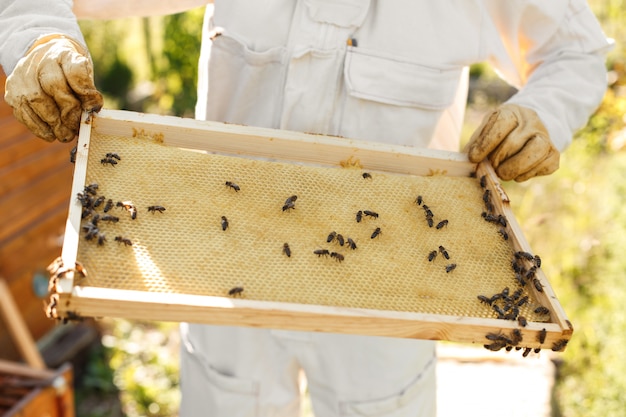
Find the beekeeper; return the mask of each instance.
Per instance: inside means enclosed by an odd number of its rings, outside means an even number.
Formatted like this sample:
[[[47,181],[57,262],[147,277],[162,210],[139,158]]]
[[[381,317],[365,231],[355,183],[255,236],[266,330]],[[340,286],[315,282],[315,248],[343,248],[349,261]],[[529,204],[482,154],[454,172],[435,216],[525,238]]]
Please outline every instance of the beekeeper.
[[[606,87],[605,55],[610,45],[584,0],[432,1],[314,0],[228,1],[207,7],[199,68],[197,118],[233,123],[326,134],[410,146],[458,150],[468,84],[468,65],[486,61],[519,92],[486,117],[466,148],[473,163],[488,157],[501,179],[521,181],[557,170],[560,154],[601,101]],[[435,416],[435,342],[414,340],[187,324],[182,326],[181,380],[182,392],[181,416],[296,416],[299,409],[298,372],[304,369],[316,416]],[[0,61],[8,76],[5,97],[19,119],[44,140],[72,141],[76,135],[82,110],[99,110],[104,102],[93,83],[92,66],[69,0],[44,3],[37,0],[1,0],[0,31]],[[75,11],[79,16],[113,18],[121,14],[134,15],[157,13],[168,1],[76,0]],[[188,0],[174,4],[167,12],[191,6],[199,1]]]

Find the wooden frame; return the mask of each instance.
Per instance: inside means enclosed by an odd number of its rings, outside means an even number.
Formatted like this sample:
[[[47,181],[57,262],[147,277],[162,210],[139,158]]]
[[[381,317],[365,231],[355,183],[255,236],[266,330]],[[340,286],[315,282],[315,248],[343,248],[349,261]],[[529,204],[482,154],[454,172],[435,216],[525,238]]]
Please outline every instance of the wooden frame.
[[[486,344],[486,333],[508,333],[520,327],[516,321],[351,308],[346,308],[194,295],[147,293],[137,291],[82,287],[74,283],[74,275],[70,272],[56,277],[55,288],[54,316],[65,319],[108,316],[145,320],[198,322],[202,323],[361,334]],[[318,135],[135,113],[122,111],[104,110],[97,115],[83,117],[77,148],[76,164],[72,196],[84,189],[91,128],[114,135],[134,137],[140,134],[169,146],[207,151],[227,155],[270,158],[282,161],[294,161],[326,166],[338,166],[338,161],[356,157],[365,169],[415,175],[431,175],[434,159],[438,170],[454,176],[484,175],[497,196],[494,200],[498,211],[509,219],[508,229],[511,233],[511,245],[516,250],[532,252],[510,208],[508,199],[489,164],[471,164],[464,154],[404,147]],[[524,329],[526,336],[523,345],[527,348],[550,348],[562,350],[571,336],[573,329],[540,267],[536,276],[544,291],[533,290],[535,297],[551,310],[551,323],[531,322]],[[62,256],[63,265],[75,265],[81,218],[81,204],[75,199],[71,200]],[[541,344],[536,337],[545,332],[545,340]]]

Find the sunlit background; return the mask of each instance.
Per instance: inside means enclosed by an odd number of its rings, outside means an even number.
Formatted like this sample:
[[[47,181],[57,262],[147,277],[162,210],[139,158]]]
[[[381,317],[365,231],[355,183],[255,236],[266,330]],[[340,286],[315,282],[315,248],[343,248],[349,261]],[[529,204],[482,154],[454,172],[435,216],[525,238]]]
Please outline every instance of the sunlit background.
[[[595,0],[590,2],[606,33],[617,45],[608,58],[609,83],[604,102],[562,157],[560,170],[556,174],[521,184],[506,183],[505,187],[518,220],[534,251],[543,257],[543,267],[576,330],[565,353],[555,356],[557,371],[552,410],[554,417],[622,416],[626,411],[626,363],[623,352],[626,342],[626,258],[623,254],[626,243],[626,114],[626,3],[620,0],[605,1]],[[106,97],[106,107],[192,117],[196,98],[195,86],[203,10],[198,9],[186,13],[160,18],[128,19],[113,21],[82,21],[81,25],[93,57],[98,86]],[[104,327],[103,350],[94,352],[82,387],[77,393],[78,416],[176,416],[178,406],[178,337],[175,324],[139,323],[122,320],[102,321]],[[472,80],[464,136],[465,141],[486,113],[513,92],[485,66],[471,68]],[[112,400],[107,404],[101,400],[108,395]]]

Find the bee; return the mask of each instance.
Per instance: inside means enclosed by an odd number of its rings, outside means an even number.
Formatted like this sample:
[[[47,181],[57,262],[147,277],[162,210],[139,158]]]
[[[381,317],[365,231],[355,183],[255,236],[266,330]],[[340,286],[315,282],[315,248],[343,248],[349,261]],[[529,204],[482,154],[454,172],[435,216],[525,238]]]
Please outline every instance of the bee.
[[[360,223],[362,219],[363,212],[360,209],[356,214],[356,219],[357,223]]]
[[[86,232],[85,237],[85,239],[89,241],[98,236],[99,232],[99,229],[91,224],[89,224],[82,227],[82,229]]]
[[[551,349],[556,352],[559,351],[563,351],[567,345],[568,344],[568,340],[566,339],[560,339],[553,344]]]
[[[97,190],[99,187],[97,183],[91,183],[93,184],[86,185],[84,188],[84,192],[90,194],[94,196],[97,194]]]
[[[90,223],[95,227],[98,223],[100,219],[100,215],[96,213],[97,214],[93,214],[92,218]]]
[[[487,188],[484,192],[483,196],[483,200],[485,203],[489,203],[491,198],[491,191],[488,189]]]
[[[536,314],[540,314],[542,315],[551,313],[549,312],[551,311],[547,308],[543,306],[540,306],[536,308],[535,307],[534,311]]]
[[[381,230],[380,227],[377,227],[373,232],[371,235],[371,239],[373,239],[380,235],[381,234]]]
[[[509,287],[505,287],[500,294],[502,298],[508,298],[510,291]]]
[[[502,215],[498,215],[496,221],[497,219],[497,223],[498,223],[502,226],[506,228],[508,223],[506,217]]]
[[[488,334],[484,337],[487,339],[493,341],[503,340],[503,335],[500,333],[486,333]]]
[[[150,212],[154,213],[158,211],[158,212],[163,213],[166,209],[165,207],[157,205],[153,205],[148,207],[148,212]]]
[[[516,304],[519,308],[520,307],[528,303],[529,297],[527,296],[525,296],[518,300]]]
[[[282,211],[285,211],[289,209],[295,209],[295,201],[297,200],[297,196],[296,195],[292,195],[286,199],[285,203],[282,208]]]
[[[76,161],[77,150],[77,146],[74,146],[70,151],[70,161],[71,163],[75,163]]]
[[[525,278],[529,280],[535,279],[535,276],[536,266],[532,266],[525,274]]]
[[[434,224],[434,222],[432,216],[426,218],[428,226],[432,228]]]
[[[430,252],[428,256],[428,261],[431,262],[435,259],[437,255],[437,251],[435,250],[434,250]]]
[[[221,226],[223,231],[224,231],[228,228],[229,224],[228,220],[227,220],[226,216],[221,216]]]
[[[284,243],[283,246],[283,252],[287,257],[291,257],[291,250],[288,244],[289,243]]]
[[[119,222],[119,217],[114,216],[110,215],[103,215],[100,219],[100,220],[110,222],[115,223]]]
[[[508,240],[509,236],[507,232],[502,228],[499,229],[499,233],[503,238],[504,240]]]
[[[343,236],[341,234],[337,234],[336,236],[337,242],[338,242],[340,246],[344,246],[345,241]]]
[[[438,247],[440,253],[448,260],[450,259],[449,255],[447,251],[444,247],[440,245],[439,248]]]
[[[347,243],[349,247],[353,250],[357,249],[357,245],[356,244],[352,238],[347,238]]]
[[[423,201],[423,197],[420,195],[418,195],[415,201],[416,204],[420,206],[422,205]]]
[[[512,336],[512,345],[516,346],[517,345],[523,340],[523,336],[520,330],[521,329],[514,328],[516,329],[513,329],[511,334]]]
[[[244,288],[240,286],[237,286],[232,288],[228,291],[228,295],[233,297],[240,296],[241,296],[244,290]]]
[[[224,185],[232,189],[236,192],[240,191],[240,186],[235,183],[230,181],[226,181]]]
[[[517,321],[518,319],[518,324],[523,327],[526,327],[527,325],[527,319],[523,316],[518,316]]]
[[[363,178],[366,179],[372,179],[372,177],[370,173],[366,172],[365,171],[362,175]]]
[[[534,263],[535,259],[533,255],[527,252],[521,251],[517,251],[514,255],[516,259],[525,259],[530,261]]]
[[[478,295],[477,297],[482,304],[485,304],[491,306],[493,301],[492,300],[492,299],[486,296],[482,295]]]
[[[480,177],[480,186],[483,188],[487,187],[486,186],[486,175],[484,175]]]
[[[128,211],[131,215],[131,219],[136,219],[137,214],[137,210],[135,206],[132,202],[133,201],[125,201],[121,202],[117,202],[116,204],[118,207],[122,207]]]
[[[543,344],[544,343],[546,338],[547,332],[545,328],[543,328],[537,335],[537,341],[541,344]]]
[[[319,257],[323,256],[327,256],[329,255],[329,251],[326,249],[317,249],[316,251],[315,249],[313,253],[317,255]]]
[[[104,165],[110,164],[110,165],[114,167],[119,162],[115,159],[110,157],[106,157],[102,159],[101,160],[101,164]]]
[[[379,216],[379,214],[375,212],[368,210],[364,210],[363,213],[364,215],[369,216],[373,218],[378,218]]]
[[[497,313],[499,319],[500,319],[504,318],[505,314],[503,310],[497,305],[492,305],[492,309]]]
[[[535,255],[534,258],[534,262],[536,267],[539,268],[541,267],[541,262],[542,264],[541,257],[540,259],[539,255]]]
[[[344,256],[341,254],[336,252],[332,252],[331,254],[330,252],[330,257],[331,257],[335,258],[338,262],[342,262],[344,260]]]
[[[101,196],[95,199],[93,203],[93,207],[96,208],[96,207],[100,207],[106,198],[102,194]]]
[[[81,204],[82,207],[87,208],[91,208],[93,203],[93,199],[85,193],[86,194],[81,193],[77,193],[77,199]]]
[[[513,293],[512,298],[513,301],[517,301],[521,296],[522,292],[523,294],[523,289],[519,288]]]
[[[114,240],[118,242],[122,243],[126,246],[132,246],[132,243],[130,239],[122,237],[123,236],[116,236]]]
[[[533,284],[537,290],[537,291],[542,292],[543,292],[543,286],[539,280],[540,279],[534,278],[533,280]]]
[[[107,153],[106,156],[106,158],[109,158],[119,160],[117,161],[121,160],[120,156],[116,153]]]
[[[502,340],[500,340],[493,342],[494,343],[484,345],[485,348],[491,351],[498,351],[505,347],[506,346],[506,342]]]
[[[329,243],[331,242],[336,238],[337,234],[335,231],[333,231],[328,235],[327,239],[327,243]]]
[[[528,347],[527,346],[524,350],[523,354],[522,355],[523,357],[527,357],[530,353],[532,350],[532,348]]]
[[[436,229],[440,229],[446,226],[447,226],[448,222],[447,218],[446,220],[443,220],[436,225]]]
[[[112,208],[114,204],[112,199],[108,199],[104,207],[103,211],[106,213]]]
[[[449,273],[455,269],[458,266],[454,263],[447,265],[445,269],[447,274],[448,273]]]
[[[99,246],[103,246],[106,240],[106,238],[105,234],[101,233],[99,234],[98,235],[98,244]]]
[[[541,348],[536,348],[532,351],[534,351],[534,353],[538,354],[541,350]]]

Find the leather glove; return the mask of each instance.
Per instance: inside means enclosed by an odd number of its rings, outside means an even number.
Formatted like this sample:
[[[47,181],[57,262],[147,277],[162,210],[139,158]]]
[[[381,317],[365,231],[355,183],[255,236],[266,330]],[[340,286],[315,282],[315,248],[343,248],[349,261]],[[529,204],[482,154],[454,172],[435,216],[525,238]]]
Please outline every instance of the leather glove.
[[[51,142],[56,139],[62,142],[72,141],[78,133],[82,111],[99,111],[103,105],[103,98],[94,85],[93,74],[93,66],[87,50],[76,41],[66,36],[55,34],[40,38],[23,58],[18,63],[6,82],[5,100],[13,108],[15,117],[29,128],[38,137]]]
[[[513,104],[504,104],[492,113],[486,116],[479,127],[472,136],[467,146],[469,160],[476,163],[488,158],[499,177],[503,180],[514,180],[518,182],[524,181],[536,176],[547,175],[557,170],[559,166],[560,153],[551,142],[547,130],[534,110]]]

